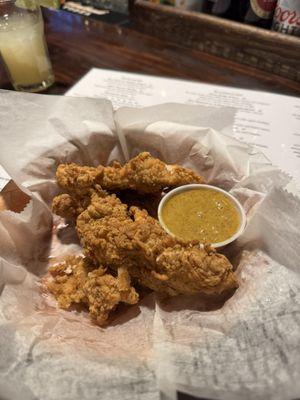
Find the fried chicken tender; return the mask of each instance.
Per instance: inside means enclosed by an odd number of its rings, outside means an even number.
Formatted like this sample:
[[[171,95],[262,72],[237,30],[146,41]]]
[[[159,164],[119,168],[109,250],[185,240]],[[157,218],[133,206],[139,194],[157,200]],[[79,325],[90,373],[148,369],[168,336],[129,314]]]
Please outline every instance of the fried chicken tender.
[[[72,194],[74,195],[72,196],[69,194],[62,194],[55,197],[52,202],[52,211],[56,214],[68,219],[74,219],[82,212],[87,208],[90,203],[90,193],[93,193],[89,190],[81,195]]]
[[[112,190],[120,190],[129,189],[134,190],[140,193],[156,193],[167,187],[172,187],[192,183],[203,183],[204,179],[193,171],[177,165],[168,165],[158,159],[154,158],[147,152],[143,152],[122,166],[116,162],[111,166],[105,167],[101,165],[95,168],[91,167],[80,166],[75,164],[63,164],[59,165],[56,175],[58,184],[67,191],[75,193],[86,193],[94,184],[99,184],[103,189]]]
[[[118,303],[122,302],[133,305],[137,303],[139,298],[138,294],[132,286],[130,286],[130,277],[126,268],[120,267],[118,270],[118,276],[116,278],[109,274],[103,273],[101,272],[105,270],[97,269],[90,273],[84,287],[88,301],[89,307],[89,312],[92,319],[99,325],[104,325],[108,318],[110,311],[114,309]]]
[[[47,282],[47,288],[55,297],[60,307],[64,309],[68,309],[72,303],[78,304],[82,302],[86,303],[86,298],[84,290],[84,285],[90,272],[95,268],[94,264],[88,260],[81,257],[74,256],[70,256],[60,263],[54,265],[49,268],[49,272],[53,279],[48,281]]]
[[[130,275],[139,283],[155,291],[165,293],[169,295],[200,293],[213,294],[218,294],[237,287],[237,282],[230,263],[224,255],[218,254],[211,248],[200,249],[198,242],[184,242],[166,233],[159,223],[146,212],[135,207],[128,208],[114,195],[109,195],[104,191],[97,191],[92,196],[90,206],[77,217],[77,231],[86,255],[96,262],[114,269],[121,267],[126,267]]]
[[[99,325],[104,325],[107,321],[110,312],[121,302],[129,304],[135,304],[138,300],[138,295],[134,288],[130,285],[130,277],[125,267],[118,268],[116,277],[106,273],[106,269],[102,267],[98,268],[86,258],[70,256],[63,262],[55,265],[49,268],[52,279],[47,282],[47,288],[53,294],[61,308],[68,309],[73,303],[78,304],[82,304],[88,307],[90,316],[93,321]]]

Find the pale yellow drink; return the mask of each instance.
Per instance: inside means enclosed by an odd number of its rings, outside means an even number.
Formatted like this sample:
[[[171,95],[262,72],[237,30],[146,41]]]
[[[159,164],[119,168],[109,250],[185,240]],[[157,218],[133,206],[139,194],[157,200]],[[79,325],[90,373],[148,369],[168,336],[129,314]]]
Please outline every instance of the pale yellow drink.
[[[44,37],[43,22],[40,12],[37,14],[12,15],[5,26],[0,27],[0,52],[8,71],[13,85],[16,90],[22,90],[37,91],[42,90],[50,85],[54,82],[54,78],[51,66]]]

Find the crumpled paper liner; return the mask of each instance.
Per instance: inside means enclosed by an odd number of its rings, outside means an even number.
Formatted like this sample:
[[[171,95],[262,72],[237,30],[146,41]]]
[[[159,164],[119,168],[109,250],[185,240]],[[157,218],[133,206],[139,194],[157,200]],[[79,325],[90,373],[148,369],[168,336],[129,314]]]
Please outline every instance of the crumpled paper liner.
[[[272,166],[261,153],[255,153],[246,145],[208,128],[210,120],[223,133],[230,133],[234,112],[229,109],[218,110],[204,107],[169,104],[141,109],[120,109],[114,114],[110,103],[100,100],[3,93],[0,97],[0,162],[17,183],[32,199],[22,213],[0,212],[0,283],[2,290],[0,297],[0,394],[5,399],[150,399],[158,399],[162,391],[167,398],[175,399],[177,390],[201,397],[220,399],[292,399],[300,393],[299,324],[300,207],[299,199],[284,190],[291,178]],[[197,296],[163,300],[145,292],[139,305],[129,307],[122,305],[107,328],[96,327],[89,320],[85,312],[59,310],[52,297],[43,292],[39,277],[46,272],[50,257],[80,250],[76,243],[62,244],[52,233],[53,221],[49,206],[52,198],[58,191],[54,178],[57,163],[73,161],[93,165],[117,158],[121,161],[146,149],[168,162],[179,163],[199,171],[209,182],[231,190],[243,204],[248,216],[248,226],[240,240],[225,250],[237,269],[240,286],[237,292],[222,306],[213,307],[210,302]]]

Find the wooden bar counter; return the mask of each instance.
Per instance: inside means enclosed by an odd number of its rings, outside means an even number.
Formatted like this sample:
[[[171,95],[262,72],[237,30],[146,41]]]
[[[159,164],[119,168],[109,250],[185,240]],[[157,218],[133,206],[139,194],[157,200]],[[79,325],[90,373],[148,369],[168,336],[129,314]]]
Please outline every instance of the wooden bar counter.
[[[243,88],[262,90],[283,94],[300,95],[300,83],[272,74],[200,51],[170,43],[140,32],[129,26],[115,25],[64,11],[55,11],[44,9],[45,30],[50,54],[56,78],[56,84],[46,92],[52,94],[63,94],[67,90],[91,68],[95,67],[149,74],[159,76],[188,79],[197,81]],[[0,88],[7,89],[11,88],[3,67],[0,67]]]

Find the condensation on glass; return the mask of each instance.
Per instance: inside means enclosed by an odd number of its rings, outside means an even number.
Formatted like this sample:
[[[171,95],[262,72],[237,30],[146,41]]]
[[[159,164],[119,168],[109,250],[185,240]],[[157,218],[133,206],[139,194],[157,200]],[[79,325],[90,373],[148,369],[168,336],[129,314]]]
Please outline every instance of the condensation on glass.
[[[52,85],[54,81],[54,77],[45,39],[43,21],[40,8],[36,1],[30,0],[0,0],[0,53],[12,84],[16,90],[24,91],[37,92],[43,90]]]

